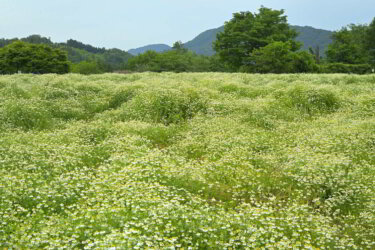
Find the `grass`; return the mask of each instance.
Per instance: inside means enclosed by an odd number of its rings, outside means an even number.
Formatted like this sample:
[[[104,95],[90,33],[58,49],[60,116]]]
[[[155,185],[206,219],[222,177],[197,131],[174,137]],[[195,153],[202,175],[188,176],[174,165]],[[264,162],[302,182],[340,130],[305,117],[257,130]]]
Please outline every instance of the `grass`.
[[[0,76],[0,248],[31,249],[166,249],[366,249],[375,249],[375,77],[350,75],[263,75],[204,73],[185,74],[161,73],[143,73],[130,75],[110,74],[88,76],[76,75],[22,75]]]

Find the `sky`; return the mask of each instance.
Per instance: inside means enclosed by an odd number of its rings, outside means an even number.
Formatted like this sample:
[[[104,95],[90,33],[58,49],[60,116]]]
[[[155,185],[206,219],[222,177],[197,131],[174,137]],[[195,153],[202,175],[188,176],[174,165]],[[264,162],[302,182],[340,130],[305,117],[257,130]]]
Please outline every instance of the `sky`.
[[[233,13],[241,11],[248,11],[255,12],[262,6],[275,9],[284,9],[290,24],[294,25],[309,26],[330,30],[337,30],[351,23],[358,24],[370,23],[375,16],[375,0],[269,0],[265,1],[251,0],[190,0],[186,1],[174,0],[35,0],[0,0],[0,38],[25,37],[34,34],[50,37],[53,42],[64,42],[69,39],[74,39],[97,47],[116,48],[126,50],[150,44],[161,43],[171,45],[176,41],[187,42],[205,30],[219,27],[231,19]]]

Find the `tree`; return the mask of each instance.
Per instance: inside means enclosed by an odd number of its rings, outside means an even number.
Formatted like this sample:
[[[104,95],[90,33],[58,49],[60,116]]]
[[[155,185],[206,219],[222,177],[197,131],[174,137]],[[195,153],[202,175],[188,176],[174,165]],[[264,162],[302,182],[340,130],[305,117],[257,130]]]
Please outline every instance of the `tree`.
[[[71,72],[76,73],[88,75],[91,74],[98,74],[106,72],[104,71],[106,70],[102,70],[99,63],[95,61],[82,61],[80,62],[72,65],[72,67]]]
[[[233,14],[233,18],[228,22],[225,23],[223,32],[217,34],[217,39],[214,43],[213,48],[218,54],[220,58],[235,70],[239,69],[242,66],[248,66],[252,64],[251,54],[254,50],[264,47],[273,42],[290,42],[290,50],[295,51],[300,48],[300,44],[293,39],[297,37],[297,32],[291,28],[287,22],[287,18],[284,14],[284,10],[274,10],[264,7],[260,7],[259,13],[243,12]]]
[[[53,45],[52,40],[51,42],[50,38],[43,37],[39,35],[35,34],[36,35],[31,35],[25,38],[22,38],[21,41],[33,44],[42,44]]]
[[[159,60],[160,55],[157,52],[149,50],[144,53],[140,54],[137,56],[131,58],[127,61],[126,66],[125,68],[132,71],[142,72],[147,71],[151,71],[160,72],[162,71],[159,64]]]
[[[309,47],[309,51],[312,56],[313,54],[316,63],[319,64],[320,64],[321,58],[322,58],[320,54],[320,48],[318,44],[315,48],[314,50],[312,47]]]
[[[16,73],[20,71],[24,73],[36,73],[40,74],[47,73],[58,73],[60,74],[69,72],[69,64],[66,53],[58,49],[54,49],[46,45],[40,44],[31,44],[20,41],[16,41],[6,46],[0,50],[0,73],[5,74],[11,74]]]
[[[370,24],[367,30],[366,35],[366,48],[369,52],[370,62],[372,65],[375,65],[375,17]]]
[[[97,48],[87,44],[83,44],[83,43],[72,39],[68,39],[70,40],[67,40],[66,45],[71,47],[81,49],[91,53],[97,54],[98,53],[103,53],[107,50],[104,48]]]
[[[176,49],[168,51],[162,53],[158,53],[154,51],[148,51],[144,53],[129,59],[126,66],[126,69],[141,72],[145,71],[162,72],[166,71],[181,72],[202,72],[211,71],[211,61],[209,57],[198,55],[193,52],[183,49],[181,50]]]
[[[274,42],[253,51],[250,57],[252,61],[251,65],[247,66],[242,66],[240,71],[259,73],[294,73],[311,72],[316,69],[316,65],[313,56],[306,52],[292,52],[292,45],[288,42]]]
[[[177,41],[173,44],[172,49],[179,50],[183,49],[183,43],[181,41]]]
[[[357,25],[351,24],[334,33],[332,39],[333,37],[333,43],[328,46],[326,53],[328,62],[335,63],[355,64],[359,64],[368,63],[369,59],[368,51],[366,48],[366,37],[368,26],[366,25]]]

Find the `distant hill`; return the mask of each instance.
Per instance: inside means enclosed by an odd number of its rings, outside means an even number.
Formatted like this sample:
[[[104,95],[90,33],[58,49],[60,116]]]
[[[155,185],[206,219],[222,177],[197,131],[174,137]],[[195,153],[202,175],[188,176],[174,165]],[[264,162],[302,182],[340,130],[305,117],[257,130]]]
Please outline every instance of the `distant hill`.
[[[188,42],[184,43],[184,47],[190,50],[194,51],[198,54],[200,54],[210,56],[215,54],[215,52],[212,48],[212,44],[216,39],[216,34],[220,32],[224,31],[224,26],[215,29],[211,29],[203,32],[196,37],[192,40]]]
[[[163,52],[171,49],[171,47],[165,44],[152,44],[154,45],[149,45],[134,49],[131,49],[127,51],[129,53],[135,56],[143,53],[150,50],[158,52]]]
[[[307,26],[292,26],[299,34],[296,40],[304,43],[303,50],[308,50],[309,47],[313,47],[315,48],[318,44],[323,53],[332,41],[331,37],[333,32],[325,30],[315,28]],[[198,54],[207,55],[209,56],[215,54],[215,52],[212,48],[212,44],[216,39],[216,34],[224,30],[224,26],[215,29],[211,29],[203,32],[196,37],[192,40],[188,42],[184,43],[184,47],[190,50],[194,51]]]
[[[311,47],[314,48],[318,45],[323,53],[325,52],[328,47],[329,44],[332,43],[332,36],[333,32],[331,31],[321,29],[317,29],[309,26],[292,26],[299,34],[296,40],[304,43],[303,44],[302,50],[308,50],[310,46]]]

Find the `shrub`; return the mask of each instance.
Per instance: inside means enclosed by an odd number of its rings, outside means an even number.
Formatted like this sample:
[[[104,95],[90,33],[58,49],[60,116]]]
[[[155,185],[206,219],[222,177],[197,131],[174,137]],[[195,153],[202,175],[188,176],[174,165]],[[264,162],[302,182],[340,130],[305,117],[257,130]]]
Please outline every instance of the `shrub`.
[[[125,89],[121,89],[116,92],[115,93],[111,98],[109,101],[109,106],[107,106],[111,109],[115,109],[119,107],[124,103],[128,102],[130,100],[135,96],[136,92],[136,88],[127,88]]]
[[[333,92],[328,89],[309,88],[301,85],[297,85],[285,91],[280,91],[275,93],[276,101],[272,103],[268,110],[279,118],[289,120],[293,120],[297,118],[303,118],[303,116],[311,116],[319,114],[330,113],[336,111],[340,106],[340,101],[338,97]]]
[[[0,50],[0,73],[5,74],[12,74],[16,73],[20,71],[24,73],[34,73],[38,74],[51,73],[57,73],[59,74],[68,73],[69,69],[69,65],[66,53],[58,49],[52,48],[46,45],[38,44],[31,44],[19,41],[13,43],[8,45]]]
[[[97,74],[104,73],[104,72],[99,66],[97,62],[93,61],[83,61],[72,65],[72,67],[71,72],[76,73],[88,75],[91,74]]]
[[[367,64],[353,64],[335,63],[331,63],[327,64],[324,64],[319,66],[319,72],[322,73],[343,73],[362,74],[367,74],[372,72],[372,68],[371,65]]]
[[[197,113],[201,111],[205,112],[207,108],[207,104],[196,92],[188,90],[158,90],[154,91],[150,91],[144,92],[136,96],[125,108],[124,117],[140,120],[166,124],[167,125],[182,122],[193,117]]]
[[[33,102],[29,100],[19,100],[17,101],[10,101],[5,103],[2,116],[2,120],[6,123],[15,128],[19,128],[25,130],[30,130],[34,129],[41,130],[50,128],[53,123],[51,115],[45,107],[37,102]]]

